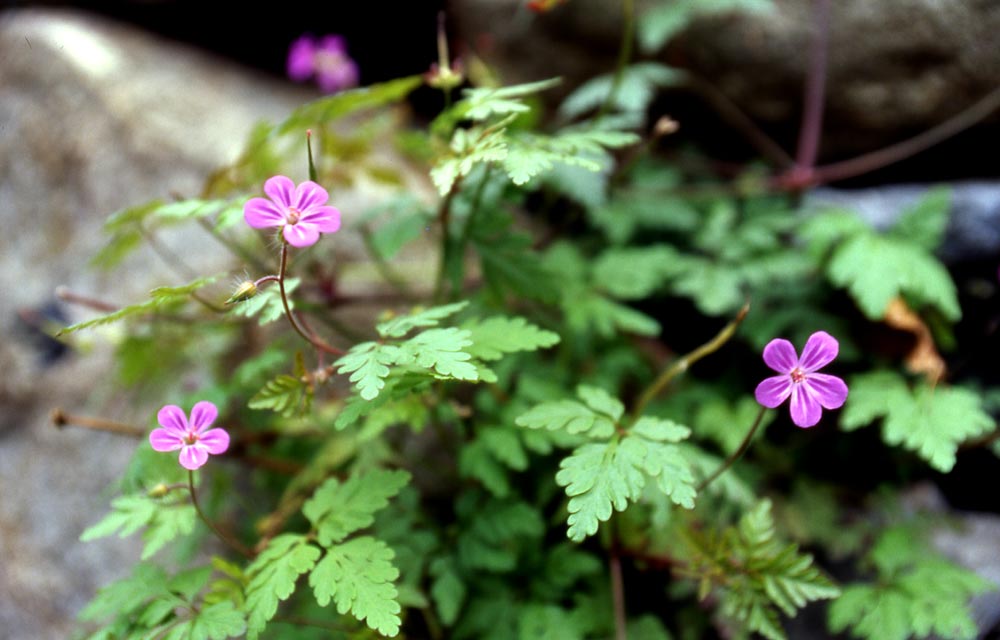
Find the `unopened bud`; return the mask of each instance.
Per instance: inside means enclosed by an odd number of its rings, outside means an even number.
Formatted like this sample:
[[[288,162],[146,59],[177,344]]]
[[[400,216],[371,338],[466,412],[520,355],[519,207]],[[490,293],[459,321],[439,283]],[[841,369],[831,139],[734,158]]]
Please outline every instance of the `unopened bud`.
[[[152,498],[161,498],[165,496],[169,493],[170,489],[167,485],[163,483],[159,483],[150,489],[147,493],[148,496]]]
[[[433,88],[447,91],[458,87],[465,81],[460,62],[456,59],[451,67],[447,65],[442,66],[436,63],[432,64],[430,70],[424,76],[427,84]]]
[[[661,116],[656,122],[654,126],[654,134],[657,138],[675,133],[679,128],[679,123],[668,116]]]
[[[247,300],[248,300],[258,294],[258,288],[255,282],[247,280],[241,283],[234,292],[230,298],[225,301],[227,305]]]

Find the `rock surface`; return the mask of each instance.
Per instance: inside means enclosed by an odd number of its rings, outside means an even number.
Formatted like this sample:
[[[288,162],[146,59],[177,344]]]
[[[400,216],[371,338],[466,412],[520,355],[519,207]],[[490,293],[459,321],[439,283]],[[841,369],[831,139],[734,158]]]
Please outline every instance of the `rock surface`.
[[[0,636],[8,640],[70,637],[76,613],[102,585],[130,571],[139,554],[137,537],[79,543],[80,533],[108,512],[108,485],[120,475],[137,441],[101,432],[53,428],[48,415],[53,406],[149,428],[156,407],[137,407],[100,382],[110,377],[110,350],[97,339],[90,354],[59,356],[59,345],[49,342],[41,352],[29,326],[45,322],[44,313],[65,316],[58,324],[80,319],[87,313],[53,302],[57,285],[121,304],[145,299],[150,288],[188,281],[154,253],[140,253],[111,275],[87,268],[88,261],[107,240],[100,228],[108,213],[158,197],[197,196],[208,173],[235,160],[255,122],[282,120],[293,108],[318,94],[254,75],[231,64],[87,14],[33,10],[0,12],[0,226],[0,332],[7,338],[0,343],[0,488]],[[200,274],[218,273],[235,265],[210,237],[193,225],[160,239]],[[364,188],[337,194],[337,205],[347,214],[373,203]],[[338,235],[338,258],[362,243],[346,230]]]
[[[1000,51],[991,43],[1000,23],[1000,5],[989,1],[945,2],[938,0],[831,0],[825,149],[847,153],[869,150],[938,124],[994,90],[1000,73]],[[657,54],[661,61],[690,70],[707,80],[760,123],[796,128],[800,116],[802,88],[811,36],[814,30],[813,0],[772,0],[773,10],[767,12],[723,13],[698,17]],[[467,41],[489,43],[480,49],[511,81],[524,81],[562,75],[571,87],[583,80],[586,70],[613,70],[622,26],[620,3],[603,0],[573,0],[539,17],[524,9],[522,0],[457,0],[451,5]],[[639,13],[654,2],[637,2]]]

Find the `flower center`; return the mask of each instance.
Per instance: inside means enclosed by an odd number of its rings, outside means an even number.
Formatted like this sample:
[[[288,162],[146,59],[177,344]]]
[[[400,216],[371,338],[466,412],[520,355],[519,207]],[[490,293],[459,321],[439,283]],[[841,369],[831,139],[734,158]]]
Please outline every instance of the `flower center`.
[[[200,439],[197,433],[193,431],[189,431],[184,435],[182,439],[185,445],[193,445]]]
[[[344,65],[345,57],[342,53],[323,50],[316,52],[314,56],[314,66],[318,73],[330,73],[339,71]]]
[[[794,383],[799,383],[803,382],[806,378],[806,374],[799,368],[797,367],[791,371],[789,375]]]
[[[289,207],[286,214],[286,220],[288,225],[294,225],[298,223],[300,219],[301,213],[297,208],[293,207]]]

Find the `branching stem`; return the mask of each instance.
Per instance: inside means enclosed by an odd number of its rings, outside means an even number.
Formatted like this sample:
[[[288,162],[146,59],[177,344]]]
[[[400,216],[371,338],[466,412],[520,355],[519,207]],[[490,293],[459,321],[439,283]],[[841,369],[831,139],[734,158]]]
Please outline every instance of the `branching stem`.
[[[277,279],[279,285],[280,295],[285,313],[292,327],[301,337],[314,346],[317,350],[336,355],[343,355],[343,351],[328,344],[313,334],[309,333],[302,327],[291,309],[289,304],[285,287],[285,280],[287,264],[288,246],[286,242],[282,241],[279,272]]]

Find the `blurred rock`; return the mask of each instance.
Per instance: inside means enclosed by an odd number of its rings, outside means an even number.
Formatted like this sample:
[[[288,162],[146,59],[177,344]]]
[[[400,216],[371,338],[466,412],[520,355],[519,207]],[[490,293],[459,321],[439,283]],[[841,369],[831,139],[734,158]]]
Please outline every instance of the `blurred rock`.
[[[848,153],[873,149],[939,123],[996,89],[1000,75],[1000,51],[992,43],[1000,22],[1000,6],[988,1],[944,2],[937,0],[831,0],[825,151]],[[690,70],[711,83],[757,121],[771,125],[797,126],[810,40],[814,27],[813,0],[774,0],[772,12],[729,12],[699,17],[658,55],[660,60]],[[489,44],[479,48],[512,81],[526,81],[562,75],[571,88],[586,78],[587,73],[613,70],[622,28],[620,3],[606,0],[573,0],[540,17],[526,10],[522,0],[452,0],[451,9],[468,41]],[[639,0],[638,10],[653,4]]]
[[[68,427],[60,431],[51,426],[48,413],[54,407],[148,427],[156,407],[134,407],[106,383],[112,370],[109,349],[97,339],[86,357],[62,354],[39,331],[48,322],[59,325],[91,314],[53,301],[57,285],[119,304],[145,299],[150,288],[187,281],[154,253],[142,251],[111,275],[86,268],[88,261],[106,240],[100,228],[108,213],[158,197],[197,196],[209,172],[236,159],[253,125],[260,120],[276,121],[316,93],[259,77],[221,60],[85,14],[52,11],[10,10],[0,13],[0,239],[0,385],[0,558],[0,637],[10,640],[69,637],[76,612],[106,583],[129,572],[139,555],[137,537],[80,544],[78,535],[108,512],[108,485],[119,476],[137,443],[129,438]],[[208,235],[192,225],[160,238],[200,274],[218,273],[236,265]],[[370,194],[350,192],[336,202],[344,212],[354,212]],[[360,241],[343,232],[346,244],[360,245]]]
[[[1000,182],[968,182],[950,183],[951,196],[949,225],[938,253],[948,263],[988,259],[1000,260]],[[845,189],[819,188],[809,193],[805,201],[812,208],[841,207],[854,211],[878,229],[885,229],[891,226],[904,211],[921,200],[933,185],[890,185],[882,187],[849,190]]]

